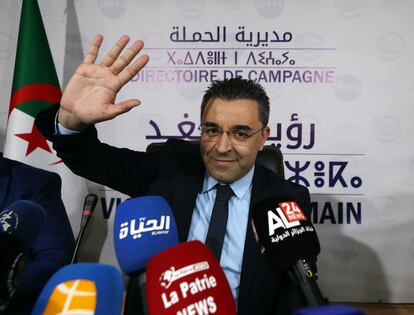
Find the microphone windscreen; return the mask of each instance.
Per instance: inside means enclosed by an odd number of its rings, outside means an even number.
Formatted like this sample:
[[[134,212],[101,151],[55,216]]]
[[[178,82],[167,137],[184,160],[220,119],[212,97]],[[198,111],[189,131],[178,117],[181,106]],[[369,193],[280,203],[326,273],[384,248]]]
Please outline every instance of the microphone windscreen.
[[[98,201],[98,197],[96,194],[90,193],[85,198],[82,214],[81,227],[86,226],[93,214]]]
[[[18,284],[24,268],[24,264],[23,247],[19,239],[15,236],[2,232],[0,235],[0,251],[1,255],[0,264],[0,312],[4,311],[7,305],[8,300],[13,296]]]
[[[274,269],[280,272],[286,271],[299,260],[312,260],[320,253],[320,244],[315,230],[309,219],[305,214],[297,203],[291,198],[269,198],[256,203],[252,208],[252,221],[256,237],[263,253]]]
[[[365,312],[356,308],[347,306],[337,305],[326,305],[324,306],[312,307],[300,309],[295,311],[292,315],[365,315]]]
[[[19,238],[25,249],[29,249],[39,233],[45,220],[46,214],[45,210],[38,204],[29,200],[19,200],[13,203],[0,213],[0,230],[9,234],[12,234]]]
[[[129,273],[141,270],[145,268],[149,259],[153,256],[161,251],[178,243],[178,236],[177,229],[170,206],[164,198],[159,196],[146,196],[126,200],[117,207],[114,223],[114,242],[115,252],[120,266],[125,273]]]
[[[94,263],[80,263],[66,266],[57,271],[47,283],[43,289],[37,301],[33,310],[32,315],[73,314],[119,315],[123,314],[123,307],[124,287],[120,271],[111,265],[107,265]]]
[[[236,314],[236,307],[229,284],[221,267],[211,251],[202,243],[198,241],[190,241],[167,249],[150,259],[147,268],[147,303],[150,315],[165,314],[218,314],[229,315]]]

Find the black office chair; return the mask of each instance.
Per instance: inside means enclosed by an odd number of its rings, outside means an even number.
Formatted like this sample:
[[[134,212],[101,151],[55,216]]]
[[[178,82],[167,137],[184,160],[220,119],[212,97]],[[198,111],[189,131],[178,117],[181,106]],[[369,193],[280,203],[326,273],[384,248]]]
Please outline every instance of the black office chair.
[[[282,153],[278,147],[273,144],[269,145],[265,145],[263,150],[258,153],[257,159],[257,163],[265,167],[281,177],[284,178],[285,174],[284,173],[284,166],[283,157]],[[152,143],[148,145],[146,151],[149,152],[157,152],[162,146],[165,142],[160,142],[156,143]],[[199,146],[200,141],[188,141],[197,146]]]

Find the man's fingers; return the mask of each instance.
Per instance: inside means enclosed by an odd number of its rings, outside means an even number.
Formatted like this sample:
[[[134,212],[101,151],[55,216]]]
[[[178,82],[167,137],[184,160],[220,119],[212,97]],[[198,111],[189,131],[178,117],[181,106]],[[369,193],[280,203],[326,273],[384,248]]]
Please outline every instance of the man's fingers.
[[[96,59],[101,45],[103,40],[103,36],[99,34],[97,35],[96,35],[84,59],[83,63],[88,64],[92,64],[94,63]]]
[[[118,77],[121,83],[121,86],[125,85],[128,81],[132,79],[148,62],[149,60],[149,56],[147,55],[143,55],[137,59],[134,63],[119,73]]]
[[[110,68],[113,73],[116,74],[120,73],[124,68],[128,66],[135,57],[140,52],[144,45],[143,41],[138,40],[126,50],[124,54],[123,54],[114,62]]]
[[[101,65],[109,67],[116,61],[119,56],[121,52],[125,47],[129,41],[129,37],[125,35],[121,37],[113,47],[105,56],[101,63]]]
[[[120,115],[129,111],[133,108],[139,105],[140,105],[140,101],[136,99],[131,99],[119,103],[115,105],[109,105],[106,109],[104,113],[105,116],[103,120],[107,120],[112,119]]]

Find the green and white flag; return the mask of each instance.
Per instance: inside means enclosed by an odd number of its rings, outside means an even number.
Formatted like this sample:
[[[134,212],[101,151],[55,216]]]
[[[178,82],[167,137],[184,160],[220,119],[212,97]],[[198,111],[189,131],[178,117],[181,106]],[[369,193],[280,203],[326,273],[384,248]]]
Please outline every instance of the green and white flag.
[[[62,179],[62,196],[75,233],[78,228],[80,217],[80,211],[86,191],[86,184],[85,180],[73,174],[56,155],[51,145],[40,133],[34,125],[35,116],[39,111],[60,101],[61,91],[38,4],[36,0],[24,0],[22,7],[16,56],[13,79],[4,150],[4,156],[40,168],[58,173]]]
[[[49,168],[54,163],[59,163],[52,150],[50,145],[34,126],[34,118],[40,110],[60,101],[61,92],[53,61],[38,5],[36,0],[24,0],[23,3],[21,16],[11,97],[9,110],[4,153],[7,157],[42,168]]]

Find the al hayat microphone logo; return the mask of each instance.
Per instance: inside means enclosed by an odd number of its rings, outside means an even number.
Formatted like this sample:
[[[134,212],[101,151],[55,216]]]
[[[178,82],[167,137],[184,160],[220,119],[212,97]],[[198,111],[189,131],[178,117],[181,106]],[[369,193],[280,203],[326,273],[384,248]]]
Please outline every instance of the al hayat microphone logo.
[[[2,231],[7,232],[17,229],[17,228],[19,224],[19,219],[16,213],[15,213],[11,210],[5,210],[0,213],[0,223],[2,230]]]
[[[192,264],[182,268],[175,270],[175,267],[171,267],[162,273],[159,279],[160,283],[160,285],[166,289],[168,289],[173,282],[189,275],[202,271],[207,270],[209,269],[209,265],[207,261],[203,261],[198,263]]]
[[[122,240],[130,235],[135,239],[141,238],[143,233],[149,232],[153,235],[168,234],[170,229],[170,220],[171,220],[170,216],[162,215],[159,220],[155,219],[149,219],[148,221],[146,217],[141,217],[137,219],[134,219],[129,222],[124,222],[120,224],[119,239]]]

